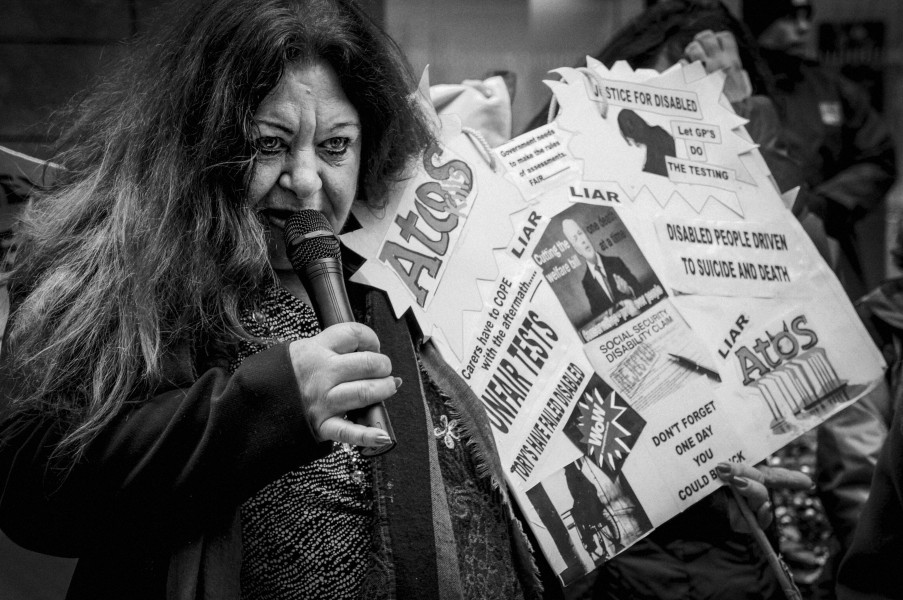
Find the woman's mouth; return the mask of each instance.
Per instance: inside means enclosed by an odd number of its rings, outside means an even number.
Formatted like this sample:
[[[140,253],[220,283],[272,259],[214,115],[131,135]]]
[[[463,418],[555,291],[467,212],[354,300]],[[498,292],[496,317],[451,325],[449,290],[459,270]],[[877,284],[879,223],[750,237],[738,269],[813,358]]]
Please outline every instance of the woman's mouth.
[[[259,211],[265,220],[271,227],[275,227],[283,230],[287,221],[296,211],[285,209],[268,208]]]

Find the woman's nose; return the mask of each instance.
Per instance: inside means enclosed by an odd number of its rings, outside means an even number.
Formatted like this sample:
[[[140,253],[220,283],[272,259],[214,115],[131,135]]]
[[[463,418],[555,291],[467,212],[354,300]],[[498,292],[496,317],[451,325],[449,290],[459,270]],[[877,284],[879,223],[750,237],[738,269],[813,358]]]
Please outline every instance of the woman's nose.
[[[279,180],[281,186],[295,195],[299,200],[304,200],[313,196],[323,187],[318,168],[316,157],[311,152],[299,151],[288,154]]]

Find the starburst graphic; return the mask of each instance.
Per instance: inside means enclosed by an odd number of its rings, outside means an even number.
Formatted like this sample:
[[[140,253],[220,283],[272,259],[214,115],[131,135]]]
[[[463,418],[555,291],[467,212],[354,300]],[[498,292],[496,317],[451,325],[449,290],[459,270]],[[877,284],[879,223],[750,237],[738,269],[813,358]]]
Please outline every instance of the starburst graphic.
[[[579,447],[612,479],[617,476],[644,426],[645,422],[624,400],[597,379],[597,384],[589,386],[577,406],[577,410],[565,430],[572,441]]]

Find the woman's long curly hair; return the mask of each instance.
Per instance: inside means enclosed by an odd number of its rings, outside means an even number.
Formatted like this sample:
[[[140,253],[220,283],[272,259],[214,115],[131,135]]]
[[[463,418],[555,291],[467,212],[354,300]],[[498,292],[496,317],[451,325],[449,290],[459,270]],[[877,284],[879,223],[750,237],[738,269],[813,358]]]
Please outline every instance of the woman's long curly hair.
[[[65,429],[57,454],[75,460],[128,401],[140,401],[164,380],[167,357],[202,340],[244,337],[238,311],[272,275],[267,258],[265,230],[245,196],[255,153],[249,141],[253,113],[289,64],[324,58],[333,67],[362,121],[363,151],[358,193],[375,199],[429,141],[429,124],[410,99],[415,84],[398,47],[349,0],[210,0],[175,21],[161,34],[148,39],[123,65],[71,111],[56,161],[66,168],[53,188],[39,195],[21,218],[16,266],[8,285],[15,309],[5,347],[7,377],[16,383],[16,395],[8,409],[11,414],[37,413],[58,419]]]

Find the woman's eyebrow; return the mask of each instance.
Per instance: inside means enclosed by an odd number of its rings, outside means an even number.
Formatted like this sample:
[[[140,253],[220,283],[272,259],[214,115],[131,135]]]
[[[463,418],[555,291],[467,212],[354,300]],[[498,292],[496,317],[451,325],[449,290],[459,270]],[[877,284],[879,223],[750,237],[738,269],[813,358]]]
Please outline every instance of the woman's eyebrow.
[[[331,124],[327,125],[327,129],[331,131],[334,130],[346,128],[353,128],[359,130],[363,128],[358,120],[348,120],[346,121],[341,121]]]
[[[294,133],[291,127],[285,124],[279,119],[263,117],[253,119],[258,128],[262,124],[279,130],[291,136]]]

